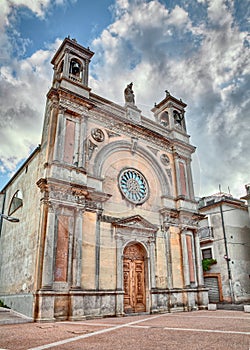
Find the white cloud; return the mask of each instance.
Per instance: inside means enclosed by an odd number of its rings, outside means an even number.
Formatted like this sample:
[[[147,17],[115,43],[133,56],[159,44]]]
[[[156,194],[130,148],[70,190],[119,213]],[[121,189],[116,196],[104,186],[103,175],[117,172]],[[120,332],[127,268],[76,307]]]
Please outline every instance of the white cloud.
[[[249,49],[244,43],[247,39],[247,32],[241,32],[234,21],[232,13],[232,2],[228,8],[228,2],[221,0],[200,1],[203,5],[207,4],[207,17],[197,26],[193,24],[188,10],[177,5],[171,10],[156,0],[148,2],[140,1],[117,1],[116,19],[93,44],[95,52],[101,52],[103,59],[96,60],[95,72],[99,78],[90,82],[95,91],[120,103],[123,99],[123,90],[128,82],[133,81],[137,105],[143,108],[144,115],[152,106],[154,102],[164,97],[164,90],[167,89],[178,98],[181,98],[188,103],[187,122],[193,141],[197,147],[201,173],[201,178],[195,182],[201,182],[201,195],[208,194],[216,191],[219,183],[226,187],[230,186],[233,194],[239,196],[244,194],[244,184],[249,182],[250,165],[245,158],[250,146],[249,135],[249,114],[247,110],[250,106],[250,97],[245,93],[249,87],[250,66],[249,57]]]
[[[45,95],[48,90],[51,77],[51,71],[49,61],[52,55],[51,50],[44,51],[40,50],[26,60],[12,62],[11,66],[4,66],[0,68],[0,89],[1,93],[0,128],[0,137],[1,141],[0,158],[6,170],[13,170],[20,160],[28,156],[31,150],[40,142],[41,136],[41,128],[45,105]]]
[[[31,151],[40,143],[42,122],[45,106],[46,93],[49,89],[52,73],[49,62],[56,48],[59,44],[58,39],[54,44],[50,44],[47,50],[39,50],[26,59],[14,58],[12,53],[16,45],[18,45],[19,52],[24,53],[26,44],[28,40],[21,38],[19,33],[15,30],[15,18],[16,14],[15,10],[20,6],[24,6],[32,11],[38,16],[43,17],[51,1],[47,0],[40,1],[26,0],[25,1],[17,0],[7,1],[3,0],[1,3],[0,20],[0,44],[1,48],[0,61],[0,97],[1,101],[0,118],[0,132],[1,146],[0,151],[1,169],[1,173],[13,172],[20,161],[28,156]]]
[[[124,103],[123,91],[128,82],[134,81],[136,103],[146,116],[152,117],[150,111],[154,104],[164,97],[164,90],[168,89],[173,95],[184,100],[188,105],[186,117],[192,143],[197,147],[197,154],[194,158],[195,162],[195,183],[202,188],[196,195],[204,195],[216,192],[219,184],[225,189],[230,186],[232,193],[237,196],[244,195],[244,184],[249,182],[250,165],[246,158],[250,148],[249,133],[249,119],[250,97],[247,93],[250,82],[249,46],[246,45],[247,33],[240,30],[233,16],[233,2],[224,0],[198,0],[194,3],[206,12],[203,18],[199,18],[198,25],[193,22],[191,7],[181,5],[181,1],[171,9],[158,0],[145,1],[141,0],[117,0],[113,8],[114,20],[90,46],[96,53],[90,67],[90,86],[94,92],[121,104]],[[5,32],[0,30],[0,43],[4,50],[0,53],[5,60],[0,72],[0,89],[4,103],[0,112],[0,121],[5,129],[4,133],[0,127],[1,151],[0,158],[4,160],[4,167],[12,170],[20,159],[26,157],[34,143],[40,143],[41,124],[45,103],[45,95],[51,83],[52,72],[49,60],[58,42],[46,50],[41,50],[24,60],[10,58],[13,46]],[[42,17],[51,4],[66,4],[64,0],[48,1],[24,2],[36,15]],[[6,25],[10,11],[9,2],[3,1],[3,13],[0,12],[0,29]]]
[[[177,4],[171,13],[171,14],[169,18],[168,23],[170,25],[172,24],[176,26],[183,26],[189,23],[188,13],[183,9],[179,6]]]

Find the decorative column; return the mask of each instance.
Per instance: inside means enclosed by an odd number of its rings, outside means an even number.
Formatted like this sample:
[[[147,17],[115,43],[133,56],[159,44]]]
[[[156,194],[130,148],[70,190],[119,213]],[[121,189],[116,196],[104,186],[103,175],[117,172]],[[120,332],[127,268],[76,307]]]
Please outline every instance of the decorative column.
[[[49,117],[48,118],[48,125],[47,125],[43,135],[44,141],[43,139],[42,144],[45,143],[46,145],[46,139],[47,141],[46,150],[45,163],[49,163],[53,161],[54,157],[54,153],[55,137],[57,124],[58,108],[58,101],[56,97],[52,97],[51,102],[50,108],[51,108]]]
[[[117,268],[116,273],[117,278],[116,295],[116,316],[119,316],[124,315],[124,302],[123,281],[123,243],[124,243],[118,232],[116,232],[116,259],[117,263],[116,264]],[[116,230],[118,229],[116,228],[112,228]]]
[[[169,227],[165,227],[165,236],[164,234],[165,242],[166,255],[167,273],[167,286],[169,289],[173,288],[173,283],[172,266],[172,260],[171,251],[170,236],[170,232]]]
[[[76,120],[75,125],[75,135],[74,144],[73,161],[73,165],[79,167],[79,151],[80,131],[80,125],[79,120]]]
[[[42,282],[42,289],[47,290],[53,289],[52,288],[54,277],[53,269],[54,261],[54,249],[55,221],[55,209],[51,203],[50,202],[48,208],[47,221],[46,232],[45,241],[44,254],[43,261]]]
[[[87,60],[85,60],[85,73],[83,70],[83,84],[86,86],[88,86],[88,77],[89,73],[88,75],[89,71],[89,61]]]
[[[68,77],[69,75],[69,70],[70,66],[69,55],[70,50],[69,49],[65,49],[64,63],[63,68],[63,75]]]
[[[186,287],[190,285],[189,268],[189,264],[187,248],[186,236],[186,232],[185,229],[182,229],[181,236],[182,255],[183,269],[184,286]]]
[[[154,240],[150,240],[150,238],[148,244],[149,242],[150,258],[150,264],[151,282],[151,287],[152,289],[156,288],[155,268],[155,244]]]
[[[96,237],[95,256],[96,266],[95,273],[95,284],[96,290],[99,290],[100,264],[100,225],[101,215],[101,211],[98,211],[96,215],[97,215],[96,222]]]
[[[119,237],[117,240],[117,290],[123,290],[123,273],[122,275],[123,267],[123,242]]]
[[[82,210],[78,209],[76,209],[75,216],[75,225],[73,243],[73,253],[72,274],[72,289],[80,289],[81,287],[81,280],[82,258],[82,226],[83,222],[82,215]]]
[[[203,274],[202,261],[201,256],[200,241],[198,232],[197,230],[194,234],[195,251],[196,255],[196,262],[197,276],[198,286],[204,286],[204,279]]]
[[[151,312],[153,313],[157,312],[157,298],[158,300],[157,294],[154,293],[154,289],[156,289],[156,285],[155,268],[155,243],[154,239],[150,239],[148,240],[149,250],[149,263],[150,267],[149,272],[149,281],[151,284]]]
[[[86,156],[86,150],[87,128],[87,123],[88,117],[83,114],[81,116],[80,126],[80,130],[79,147],[79,154],[78,167],[81,168],[85,168]]]
[[[180,177],[179,161],[180,157],[178,153],[175,150],[174,155],[174,159],[175,171],[174,173],[176,181],[176,192],[177,198],[180,194],[181,195]]]
[[[192,200],[194,200],[195,197],[194,194],[193,182],[191,168],[191,159],[187,159],[186,162],[187,177],[188,181],[188,186],[189,198]]]
[[[63,157],[64,144],[65,128],[64,109],[60,107],[59,112],[57,118],[57,125],[55,141],[54,150],[54,159],[58,161],[62,161]]]

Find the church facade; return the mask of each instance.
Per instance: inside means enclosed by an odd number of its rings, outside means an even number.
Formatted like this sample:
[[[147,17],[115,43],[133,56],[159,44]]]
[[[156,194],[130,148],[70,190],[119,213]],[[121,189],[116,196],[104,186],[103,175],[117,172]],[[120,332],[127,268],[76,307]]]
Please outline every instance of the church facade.
[[[54,74],[52,86],[47,95],[43,132],[41,144],[23,165],[1,192],[2,214],[18,217],[19,222],[14,223],[1,219],[0,256],[0,298],[5,304],[37,321],[60,320],[79,320],[88,317],[117,316],[128,314],[199,310],[208,306],[208,293],[204,285],[198,229],[199,214],[194,196],[191,168],[191,156],[195,149],[189,142],[184,116],[186,104],[173,96],[167,91],[164,99],[153,107],[154,120],[143,117],[135,102],[132,82],[124,89],[125,105],[120,106],[93,93],[88,84],[89,63],[94,53],[80,45],[74,40],[66,37],[52,60]]]

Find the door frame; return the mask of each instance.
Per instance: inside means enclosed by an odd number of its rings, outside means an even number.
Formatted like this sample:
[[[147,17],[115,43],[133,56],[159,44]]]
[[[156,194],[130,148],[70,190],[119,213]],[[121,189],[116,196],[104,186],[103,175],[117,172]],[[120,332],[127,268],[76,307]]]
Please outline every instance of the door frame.
[[[149,283],[148,272],[149,266],[148,261],[149,261],[148,257],[148,253],[146,248],[142,242],[134,241],[132,241],[128,243],[123,247],[122,264],[122,275],[123,291],[124,293],[124,262],[125,258],[124,253],[126,249],[130,246],[137,246],[141,247],[143,251],[144,271],[144,289],[145,305],[145,309],[142,313],[148,312],[149,310]],[[123,311],[125,314],[125,309],[124,298],[123,299]],[[137,313],[141,313],[139,312],[132,312],[131,314]],[[125,292],[124,295],[125,297]]]
[[[155,255],[156,233],[158,231],[158,227],[149,222],[139,215],[133,216],[118,220],[113,221],[113,232],[116,242],[116,315],[119,316],[124,315],[124,296],[123,273],[123,256],[125,247],[130,244],[139,244],[144,248],[145,254],[145,263],[146,299],[146,313],[156,309],[156,302],[151,293],[152,289],[156,288],[155,265]]]
[[[224,298],[223,297],[222,285],[221,274],[219,273],[204,273],[203,275],[204,279],[207,278],[212,277],[216,277],[218,282],[219,294],[219,301],[222,302],[223,302]]]

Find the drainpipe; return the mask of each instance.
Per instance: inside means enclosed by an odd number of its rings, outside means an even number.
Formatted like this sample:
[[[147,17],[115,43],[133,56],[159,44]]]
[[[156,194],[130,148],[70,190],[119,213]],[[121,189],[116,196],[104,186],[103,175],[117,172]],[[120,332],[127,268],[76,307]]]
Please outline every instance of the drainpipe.
[[[228,277],[229,283],[229,287],[230,291],[231,299],[233,303],[235,302],[234,298],[234,294],[232,284],[232,277],[230,263],[230,259],[228,255],[227,239],[226,234],[224,222],[223,212],[222,208],[222,204],[220,204],[220,210],[222,225],[223,233],[225,248],[225,257],[227,264]]]

